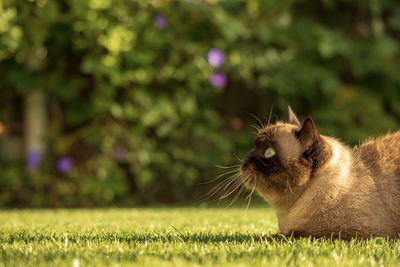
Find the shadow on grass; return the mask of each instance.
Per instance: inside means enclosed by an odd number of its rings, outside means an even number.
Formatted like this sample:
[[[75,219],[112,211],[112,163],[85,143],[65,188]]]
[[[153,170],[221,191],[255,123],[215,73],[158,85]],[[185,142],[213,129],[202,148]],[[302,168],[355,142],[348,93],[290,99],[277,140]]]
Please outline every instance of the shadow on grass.
[[[0,233],[0,243],[5,244],[12,244],[15,242],[27,243],[40,242],[64,242],[67,238],[69,243],[93,242],[95,243],[100,242],[111,243],[115,242],[128,244],[153,243],[193,243],[206,244],[213,243],[242,244],[251,244],[255,243],[272,244],[276,243],[292,245],[295,240],[300,239],[292,236],[288,237],[280,235],[264,235],[256,233],[225,233],[205,232],[183,233],[174,228],[166,232],[142,233],[134,233],[126,231],[122,232],[97,232],[92,231],[88,233],[67,233],[47,231],[22,231],[10,233]],[[314,238],[307,238],[299,238],[303,240],[308,240],[312,242],[331,242],[338,241],[338,239]],[[373,242],[389,242],[388,238],[372,238]],[[369,240],[363,240],[353,239],[349,242],[364,243]],[[339,239],[341,242],[347,240]]]
[[[258,242],[266,240],[261,234],[243,233],[224,233],[206,232],[182,233],[172,230],[165,233],[142,233],[116,232],[76,233],[59,233],[61,232],[36,231],[32,232],[28,231],[24,231],[9,233],[4,233],[0,234],[0,243],[6,243],[11,244],[15,242],[29,243],[36,242],[64,242],[67,238],[69,243],[92,242],[109,242],[132,243],[158,242],[165,243],[219,243],[246,244]],[[273,241],[275,240],[267,236],[267,241]],[[276,241],[286,241],[283,239],[279,240],[277,238]]]

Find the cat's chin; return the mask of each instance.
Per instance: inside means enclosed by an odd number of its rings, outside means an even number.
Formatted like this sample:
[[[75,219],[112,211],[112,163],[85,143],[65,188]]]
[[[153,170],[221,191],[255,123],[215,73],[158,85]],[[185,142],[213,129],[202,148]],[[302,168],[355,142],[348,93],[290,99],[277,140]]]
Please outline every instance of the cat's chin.
[[[251,165],[249,166],[241,169],[242,181],[243,185],[249,190],[263,191],[266,190],[266,184],[267,176],[266,176],[257,169],[257,167]]]
[[[252,168],[255,168],[251,166],[241,167],[241,172],[242,182],[245,187],[249,189],[253,189],[256,185],[259,178],[258,176]]]

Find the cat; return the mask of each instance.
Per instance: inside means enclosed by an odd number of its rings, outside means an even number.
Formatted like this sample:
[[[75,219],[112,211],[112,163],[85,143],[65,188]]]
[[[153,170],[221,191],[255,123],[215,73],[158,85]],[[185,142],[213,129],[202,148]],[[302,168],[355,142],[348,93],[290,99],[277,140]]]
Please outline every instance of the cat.
[[[373,139],[353,148],[348,147],[337,139],[320,134],[315,123],[311,117],[307,117],[301,125],[293,110],[288,106],[289,122],[278,122],[260,130],[255,141],[255,147],[247,155],[240,168],[243,184],[250,189],[255,188],[262,197],[276,209],[279,225],[280,234],[287,236],[343,239],[381,237],[395,238],[400,232],[400,132]]]

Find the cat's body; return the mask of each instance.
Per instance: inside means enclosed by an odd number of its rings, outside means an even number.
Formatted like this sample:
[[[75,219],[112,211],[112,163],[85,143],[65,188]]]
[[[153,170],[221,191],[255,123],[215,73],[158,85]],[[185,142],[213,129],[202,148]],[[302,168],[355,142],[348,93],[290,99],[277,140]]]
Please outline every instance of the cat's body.
[[[400,132],[395,134],[386,136],[362,145],[352,150],[333,139],[322,136],[327,142],[332,150],[332,155],[326,165],[314,173],[305,190],[295,203],[288,209],[278,210],[279,225],[282,233],[287,234],[319,236],[339,235],[343,238],[378,236],[395,236],[400,230]],[[396,147],[398,151],[393,151]]]
[[[242,171],[244,182],[249,188],[255,186],[260,194],[276,208],[281,233],[285,235],[323,237],[329,237],[348,239],[356,237],[365,238],[376,236],[389,237],[396,237],[400,232],[400,132],[369,141],[353,149],[346,146],[334,138],[319,135],[313,120],[307,118],[301,127],[290,109],[291,123],[280,123],[267,127],[260,132],[256,142],[256,148],[250,153],[242,167]],[[265,152],[272,149],[275,153]]]

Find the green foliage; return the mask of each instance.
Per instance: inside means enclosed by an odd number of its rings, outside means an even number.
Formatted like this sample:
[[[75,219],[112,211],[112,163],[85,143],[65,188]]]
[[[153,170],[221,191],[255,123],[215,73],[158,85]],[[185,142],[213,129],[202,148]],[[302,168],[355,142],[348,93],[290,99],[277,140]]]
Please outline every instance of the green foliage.
[[[312,114],[323,134],[339,137],[350,144],[355,144],[360,139],[398,129],[400,116],[400,65],[399,56],[400,4],[396,1],[323,1],[319,2],[295,1],[175,1],[101,0],[79,1],[38,0],[26,1],[4,0],[0,2],[0,99],[23,98],[28,90],[43,90],[48,95],[50,119],[48,138],[49,149],[39,169],[31,174],[22,169],[23,162],[9,162],[0,168],[1,197],[0,205],[69,206],[145,203],[187,200],[208,188],[197,183],[218,172],[212,165],[232,163],[234,150],[242,156],[252,143],[249,124],[253,121],[248,111],[267,120],[272,103],[275,114],[283,119],[288,103],[301,115]],[[75,166],[71,172],[61,175],[55,170],[55,160],[62,155],[69,155],[75,159]],[[220,68],[213,68],[207,61],[207,52],[216,46],[225,53],[226,61]],[[216,88],[209,84],[209,77],[216,69],[227,72],[228,84],[223,88]],[[160,14],[166,17],[168,24],[166,28],[157,27],[153,19]],[[112,158],[115,149],[124,149],[124,159]],[[0,109],[0,118],[7,123],[9,119]]]
[[[0,211],[0,263],[5,266],[25,266],[29,265],[42,266],[113,266],[117,264],[124,266],[335,266],[398,266],[399,256],[399,241],[377,238],[366,241],[341,241],[298,239],[270,240],[266,243],[259,241],[261,236],[265,237],[276,233],[276,220],[273,209],[263,208],[248,209],[246,217],[242,208],[223,209],[219,208],[200,209],[196,208],[174,208],[90,210]]]

